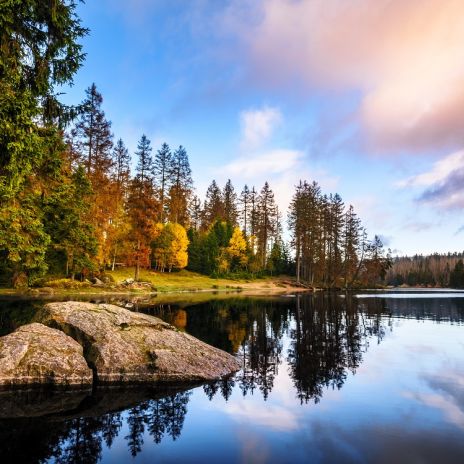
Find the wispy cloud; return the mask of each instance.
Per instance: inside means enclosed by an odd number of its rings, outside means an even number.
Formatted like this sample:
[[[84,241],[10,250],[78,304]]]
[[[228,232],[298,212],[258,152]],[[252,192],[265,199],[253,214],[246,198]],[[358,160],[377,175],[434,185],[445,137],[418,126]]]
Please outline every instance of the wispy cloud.
[[[434,164],[430,170],[399,182],[398,186],[405,188],[414,187],[420,187],[425,188],[416,199],[420,202],[434,206],[443,209],[449,210],[458,209],[464,207],[464,150],[451,154]]]
[[[278,174],[282,174],[295,168],[303,159],[303,153],[297,150],[283,149],[275,149],[261,153],[250,153],[237,158],[222,168],[220,169],[228,175],[242,177],[246,179],[253,179],[264,174],[269,175]]]
[[[240,113],[241,127],[239,153],[227,164],[215,170],[215,174],[221,182],[228,178],[232,178],[260,189],[264,182],[268,181],[275,194],[276,200],[281,212],[286,213],[296,184],[301,180],[317,180],[324,190],[333,190],[338,183],[339,178],[329,175],[326,171],[316,168],[315,164],[310,162],[309,157],[304,151],[291,148],[280,148],[279,143],[272,138],[279,139],[284,116],[278,108],[265,107],[258,110],[247,110]]]
[[[410,187],[423,186],[428,187],[446,181],[446,179],[456,171],[464,167],[464,150],[460,150],[460,151],[453,153],[438,161],[433,165],[432,169],[424,173],[401,180],[396,184],[400,187]]]
[[[262,403],[263,407],[256,403],[243,402],[243,404],[239,405],[235,403],[229,403],[225,405],[224,412],[241,422],[248,422],[252,419],[254,423],[267,427],[274,430],[285,431],[289,431],[298,429],[298,417],[291,411],[280,406]]]
[[[270,139],[275,129],[282,121],[282,114],[278,108],[270,107],[265,107],[261,109],[255,109],[243,111],[240,115],[242,131],[242,145],[244,149],[254,149],[261,146]]]
[[[318,88],[359,93],[358,119],[374,148],[385,150],[415,150],[419,152],[445,146],[459,146],[464,143],[464,133],[461,122],[464,115],[464,3],[456,0],[386,0],[345,2],[338,0],[260,0],[242,0],[231,3],[239,6],[228,8],[226,21],[230,30],[242,38],[248,62],[240,56],[239,60],[248,64],[250,74],[262,84],[271,84],[290,91],[300,88]],[[250,5],[250,10],[244,9],[243,4]]]
[[[464,206],[464,167],[457,170],[452,173],[442,181],[435,184],[423,192],[418,199],[421,202],[433,205],[433,206],[448,210],[462,209]]]

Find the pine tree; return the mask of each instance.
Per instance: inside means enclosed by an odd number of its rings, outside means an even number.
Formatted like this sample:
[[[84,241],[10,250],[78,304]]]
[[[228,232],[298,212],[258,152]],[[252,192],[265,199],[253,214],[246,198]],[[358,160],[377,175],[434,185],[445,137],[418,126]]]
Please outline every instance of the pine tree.
[[[254,185],[249,193],[249,203],[250,205],[249,214],[250,236],[256,236],[257,225],[258,217],[257,208],[258,198],[258,194],[254,187]]]
[[[225,216],[225,211],[223,198],[222,193],[215,180],[213,180],[207,190],[203,216],[203,228],[206,229],[210,226],[217,220],[224,220]]]
[[[0,266],[12,277],[13,285],[25,285],[46,270],[45,253],[50,240],[44,228],[42,202],[49,179],[56,176],[61,168],[61,159],[64,148],[60,131],[75,109],[66,107],[58,101],[54,87],[72,83],[73,76],[80,67],[84,59],[82,47],[78,42],[87,32],[76,15],[76,3],[52,2],[45,7],[43,1],[31,0],[27,2],[17,0],[2,3],[0,19]]]
[[[118,201],[114,201],[115,192],[111,176],[111,172],[115,165],[113,158],[113,136],[111,132],[111,124],[107,119],[102,108],[103,98],[101,94],[93,83],[86,91],[86,98],[82,105],[83,111],[71,134],[76,141],[79,154],[79,160],[86,168],[87,175],[91,183],[93,192],[92,205],[92,210],[89,217],[97,235],[99,246],[99,251],[97,257],[98,264],[102,267],[109,263],[111,244],[106,240],[110,232],[111,222],[115,216],[118,208]]]
[[[154,169],[153,171],[156,184],[158,185],[161,214],[160,221],[164,223],[167,212],[167,198],[171,187],[171,183],[174,179],[172,177],[174,170],[173,162],[174,162],[172,154],[168,144],[163,143],[161,147],[156,153],[154,161]]]
[[[358,259],[358,250],[360,238],[361,225],[359,219],[355,214],[353,206],[350,205],[345,215],[345,228],[343,240],[344,240],[343,249],[344,271],[344,286],[347,287],[348,283],[351,282],[356,270]]]
[[[193,190],[193,181],[191,175],[191,170],[187,153],[184,147],[180,146],[173,154],[171,177],[171,187],[169,193],[169,201],[168,205],[170,222],[178,223],[184,226],[188,226],[189,219],[188,212],[189,201]]]
[[[122,139],[118,139],[113,151],[114,167],[115,167],[114,178],[117,187],[117,191],[122,193],[124,197],[124,193],[127,189],[130,178],[130,165],[131,157],[127,148],[126,148]]]
[[[87,174],[92,181],[93,189],[97,188],[96,181],[101,183],[101,178],[109,171],[113,163],[111,152],[113,144],[111,130],[111,123],[106,119],[104,111],[102,109],[103,98],[101,94],[97,89],[94,82],[86,91],[86,98],[82,104],[84,110],[75,126],[73,134],[78,144],[81,162],[86,166]]]
[[[130,247],[128,251],[129,262],[134,264],[135,268],[134,280],[139,280],[140,267],[149,267],[151,250],[150,245],[158,232],[156,225],[156,220],[159,210],[159,204],[156,199],[153,183],[152,172],[152,163],[150,142],[144,134],[138,144],[138,148],[136,153],[138,160],[135,177],[131,183],[127,207],[131,228],[129,234],[129,239]]]
[[[462,259],[461,259],[457,261],[453,270],[450,274],[449,282],[449,286],[452,288],[457,288],[459,289],[464,287],[464,264]]]
[[[229,179],[224,187],[222,196],[224,204],[224,220],[234,226],[238,223],[238,217],[237,196],[235,192],[234,188],[230,179]]]
[[[276,213],[277,213],[274,195],[267,181],[265,183],[258,198],[257,216],[258,216],[256,230],[258,253],[263,270],[266,266],[269,249],[270,240],[276,230]]]
[[[65,275],[74,279],[76,273],[93,269],[93,260],[97,252],[98,246],[93,226],[89,223],[88,218],[90,211],[90,200],[92,193],[91,185],[85,174],[82,165],[72,175],[70,181],[62,184],[47,198],[43,207],[46,219],[47,231],[51,238],[52,249],[65,251]]]
[[[136,170],[136,176],[139,181],[141,186],[145,186],[147,181],[153,186],[153,160],[151,155],[152,149],[150,140],[143,134],[138,144],[137,149],[135,153],[138,159]]]
[[[338,277],[342,274],[342,252],[343,240],[344,222],[345,218],[343,201],[339,195],[337,194],[329,197],[330,222],[329,239],[330,241],[328,257],[328,286],[331,287],[336,286]]]
[[[240,212],[239,216],[241,220],[243,231],[246,238],[248,235],[249,222],[248,221],[250,205],[250,193],[249,189],[247,185],[245,185],[240,195],[239,201],[240,205]]]

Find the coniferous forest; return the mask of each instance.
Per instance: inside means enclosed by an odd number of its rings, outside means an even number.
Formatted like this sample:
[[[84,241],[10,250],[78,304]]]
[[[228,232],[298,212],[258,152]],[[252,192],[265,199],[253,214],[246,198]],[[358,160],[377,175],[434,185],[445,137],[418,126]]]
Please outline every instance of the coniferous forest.
[[[0,279],[2,286],[24,287],[37,284],[45,275],[81,280],[121,266],[133,266],[136,281],[142,268],[163,272],[186,269],[211,276],[251,277],[282,274],[294,275],[302,285],[341,288],[376,285],[384,281],[390,262],[379,237],[370,238],[352,206],[346,206],[338,194],[324,194],[316,182],[301,181],[296,187],[288,213],[279,210],[271,185],[234,187],[230,179],[222,186],[212,179],[204,198],[195,189],[188,153],[181,140],[174,148],[165,143],[156,147],[141,133],[136,151],[131,153],[118,135],[112,132],[111,122],[104,110],[104,98],[94,83],[89,86],[81,102],[69,107],[60,102],[60,88],[72,84],[74,75],[86,59],[80,41],[88,32],[76,14],[76,3],[72,1],[46,3],[36,0],[10,2],[2,6],[0,37]]]

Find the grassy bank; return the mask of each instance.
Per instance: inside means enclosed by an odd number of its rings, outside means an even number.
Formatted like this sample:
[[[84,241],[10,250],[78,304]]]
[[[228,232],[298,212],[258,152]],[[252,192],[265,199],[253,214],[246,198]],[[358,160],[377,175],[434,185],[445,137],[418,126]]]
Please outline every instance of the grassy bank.
[[[148,270],[141,270],[139,280],[151,284],[140,288],[137,284],[129,285],[122,283],[133,278],[134,272],[133,268],[123,268],[104,273],[113,281],[102,286],[86,284],[81,286],[76,284],[76,288],[66,288],[71,282],[65,279],[56,279],[44,280],[44,289],[37,289],[17,290],[4,288],[0,290],[0,295],[37,295],[37,293],[58,295],[95,294],[166,294],[207,292],[218,291],[222,292],[231,291],[241,291],[250,294],[271,294],[286,293],[307,290],[296,285],[295,279],[287,276],[267,277],[256,279],[236,279],[214,278],[185,270],[173,273],[161,273]]]

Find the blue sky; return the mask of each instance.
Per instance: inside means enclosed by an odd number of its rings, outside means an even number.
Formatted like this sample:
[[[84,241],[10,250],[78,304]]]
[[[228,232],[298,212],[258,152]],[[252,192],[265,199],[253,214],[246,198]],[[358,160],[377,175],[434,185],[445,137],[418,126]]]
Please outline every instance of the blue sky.
[[[172,146],[184,145],[188,150],[197,191],[201,198],[213,177],[223,185],[229,176],[239,192],[245,183],[259,187],[268,179],[284,211],[299,179],[317,180],[325,192],[338,192],[347,204],[352,203],[370,233],[383,236],[385,244],[399,254],[462,251],[464,217],[462,217],[464,168],[464,4],[451,0],[390,0],[342,2],[335,0],[91,0],[79,7],[79,15],[91,32],[83,41],[87,60],[62,99],[73,104],[83,100],[85,89],[94,81],[104,97],[104,108],[117,138],[121,137],[133,154],[140,136],[145,132],[156,150],[164,140]]]

